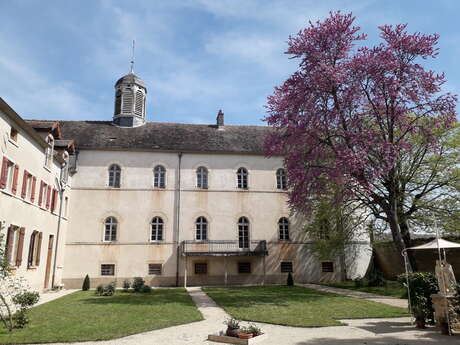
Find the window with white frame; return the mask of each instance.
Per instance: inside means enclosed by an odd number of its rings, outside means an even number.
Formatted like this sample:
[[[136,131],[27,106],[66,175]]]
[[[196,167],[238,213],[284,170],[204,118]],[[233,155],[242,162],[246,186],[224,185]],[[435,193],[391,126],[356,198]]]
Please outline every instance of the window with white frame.
[[[164,223],[161,217],[154,217],[151,222],[151,241],[163,241],[163,235]]]
[[[200,166],[202,167],[198,167],[196,171],[197,183],[197,188],[206,189],[208,188],[208,171],[206,167]]]
[[[208,223],[206,218],[201,216],[199,217],[198,217],[195,224],[196,230],[196,240],[201,241],[206,241],[208,238],[207,234],[208,230]]]
[[[157,188],[165,188],[166,176],[166,170],[163,166],[159,165],[157,165],[154,169],[154,187]]]
[[[108,186],[111,187],[116,188],[120,188],[121,182],[121,170],[120,166],[116,164],[112,164],[109,168],[108,173],[109,173],[108,178]]]
[[[104,241],[108,242],[112,242],[117,240],[117,231],[118,223],[116,218],[114,217],[109,217],[105,219],[104,230]]]
[[[249,248],[249,220],[245,217],[240,217],[238,221],[238,236],[239,248]]]
[[[277,189],[284,190],[288,189],[287,188],[287,178],[285,169],[284,169],[281,168],[276,171]]]
[[[53,159],[54,147],[54,139],[52,135],[50,134],[49,134],[46,139],[47,146],[45,152],[45,167],[50,168],[51,168],[51,164]]]
[[[248,172],[246,168],[242,167],[240,167],[237,171],[237,187],[240,189],[248,189]]]
[[[286,241],[290,239],[289,232],[289,221],[287,218],[283,217],[281,218],[280,218],[278,222],[279,236],[279,240],[283,240]]]

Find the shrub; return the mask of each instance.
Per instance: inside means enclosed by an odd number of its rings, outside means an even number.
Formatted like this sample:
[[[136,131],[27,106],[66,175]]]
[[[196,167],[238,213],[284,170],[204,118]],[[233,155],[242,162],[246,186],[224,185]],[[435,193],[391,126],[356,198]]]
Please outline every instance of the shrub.
[[[83,292],[84,291],[86,291],[90,289],[90,282],[89,275],[87,274],[84,279],[82,287]]]
[[[292,286],[294,285],[294,281],[291,273],[290,271],[287,278],[287,286]]]
[[[106,285],[98,285],[96,289],[96,295],[103,296],[110,296],[114,295],[115,292],[116,282],[114,281]]]
[[[416,273],[404,274],[398,276],[398,281],[404,285],[407,289],[407,278],[409,282],[411,307],[414,317],[419,321],[425,321],[427,318],[430,322],[434,320],[434,312],[431,299],[431,294],[435,294],[438,290],[437,280],[434,274],[429,272],[414,272]]]
[[[251,323],[247,329],[249,333],[253,334],[255,336],[261,335],[262,334],[262,330],[254,324]]]
[[[139,277],[135,277],[133,280],[132,287],[135,293],[136,292],[141,292],[142,289],[145,284],[145,282],[143,278]]]
[[[130,280],[127,279],[123,281],[123,287],[124,291],[128,291],[131,286],[131,284]]]
[[[235,329],[239,329],[239,325],[240,321],[234,318],[227,318],[223,323],[229,328],[234,330]]]
[[[16,313],[12,316],[13,324],[13,328],[25,328],[28,323],[29,323],[29,319],[27,313],[28,309],[34,305],[39,301],[39,292],[33,292],[28,291],[15,295],[12,299],[15,305],[20,306]]]
[[[150,293],[152,292],[152,288],[148,285],[143,285],[142,289],[141,290],[142,293]]]

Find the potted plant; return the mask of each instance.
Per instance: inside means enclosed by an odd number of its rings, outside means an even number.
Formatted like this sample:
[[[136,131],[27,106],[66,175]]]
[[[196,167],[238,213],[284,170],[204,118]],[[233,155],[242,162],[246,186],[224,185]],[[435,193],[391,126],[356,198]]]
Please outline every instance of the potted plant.
[[[230,318],[226,320],[225,319],[224,324],[227,325],[226,335],[229,336],[234,337],[238,337],[238,334],[240,330],[239,323],[241,322],[233,318]]]
[[[251,333],[251,328],[249,327],[242,327],[241,329],[240,327],[240,332],[238,333],[238,337],[241,339],[249,339],[253,337],[253,333]]]
[[[422,329],[426,328],[426,321],[427,313],[426,302],[426,298],[423,296],[417,296],[411,301],[412,305],[412,313],[415,319],[416,327],[416,328],[420,328]]]
[[[258,336],[263,334],[261,329],[254,324],[250,324],[248,328],[249,333],[253,334],[254,337]]]

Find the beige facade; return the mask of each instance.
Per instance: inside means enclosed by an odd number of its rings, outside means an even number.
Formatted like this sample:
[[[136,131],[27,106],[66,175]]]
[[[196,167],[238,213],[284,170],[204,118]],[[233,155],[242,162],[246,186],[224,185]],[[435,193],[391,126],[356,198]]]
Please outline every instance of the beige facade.
[[[1,161],[0,182],[0,232],[3,236],[3,245],[6,245],[6,254],[13,268],[14,274],[26,277],[32,289],[39,290],[50,288],[54,277],[54,284],[59,286],[62,277],[66,229],[67,225],[67,213],[70,206],[70,177],[66,184],[61,184],[61,167],[64,162],[59,153],[49,149],[44,139],[22,120],[4,101],[0,98],[0,157]]]

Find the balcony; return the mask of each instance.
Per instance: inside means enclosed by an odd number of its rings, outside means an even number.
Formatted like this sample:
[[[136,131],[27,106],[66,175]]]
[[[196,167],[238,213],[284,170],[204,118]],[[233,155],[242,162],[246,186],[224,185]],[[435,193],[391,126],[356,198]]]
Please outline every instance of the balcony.
[[[194,241],[187,240],[181,243],[183,257],[184,256],[267,256],[268,252],[267,245],[265,240],[257,241],[248,241],[246,248],[240,248],[240,244],[239,241],[225,240]]]

